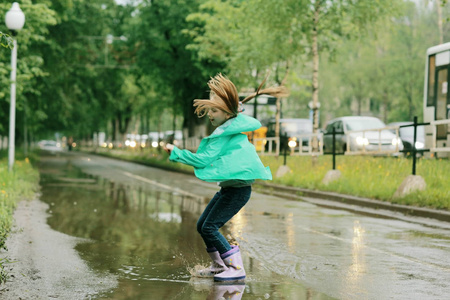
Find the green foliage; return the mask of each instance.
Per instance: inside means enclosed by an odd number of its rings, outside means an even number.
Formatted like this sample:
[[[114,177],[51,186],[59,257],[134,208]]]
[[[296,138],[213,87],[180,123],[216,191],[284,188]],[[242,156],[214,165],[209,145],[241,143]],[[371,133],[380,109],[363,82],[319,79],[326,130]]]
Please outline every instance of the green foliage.
[[[340,47],[330,60],[328,55],[323,55],[321,70],[321,101],[322,121],[335,117],[346,115],[370,114],[382,118],[385,122],[402,121],[411,121],[414,116],[422,118],[424,75],[424,59],[427,48],[439,43],[436,16],[434,12],[411,2],[404,1],[399,7],[399,11],[392,18],[380,17],[379,21],[368,26],[366,32],[357,39],[342,42]]]
[[[3,47],[12,49],[13,45],[13,41],[11,37],[9,35],[5,34],[4,33],[0,31],[0,46],[4,46]]]
[[[158,0],[135,1],[128,5],[118,5],[114,0],[70,1],[45,0],[35,4],[29,0],[20,3],[28,21],[18,35],[17,124],[26,124],[28,133],[36,139],[47,138],[57,132],[80,139],[91,139],[93,132],[105,131],[109,140],[122,140],[124,134],[174,129],[182,118],[184,127],[192,136],[202,121],[193,114],[192,99],[208,97],[206,81],[218,72],[226,73],[237,85],[240,91],[247,92],[258,86],[268,69],[272,71],[266,86],[278,84],[286,78],[285,84],[291,91],[291,96],[282,102],[285,117],[308,117],[307,105],[313,96],[311,48],[315,27],[320,55],[319,98],[322,123],[333,117],[351,114],[374,114],[388,121],[410,120],[415,114],[421,118],[424,59],[425,48],[438,43],[436,7],[427,5],[425,1],[352,1],[272,0],[224,1],[210,0],[166,1]],[[10,73],[10,51],[0,51],[0,135],[5,135],[8,124]],[[23,141],[24,125],[17,126],[17,142]],[[11,6],[3,2],[0,6],[0,14],[4,14]],[[448,15],[449,3],[441,3],[444,17]],[[444,41],[449,37],[448,22],[444,22]],[[318,22],[314,23],[315,8],[319,16]],[[0,24],[0,31],[6,32],[6,27]]]
[[[186,21],[187,16],[198,9],[201,0],[179,1],[160,1],[145,1],[139,8],[139,13],[136,21],[131,24],[130,32],[132,41],[139,45],[137,52],[141,74],[145,74],[152,81],[152,90],[158,93],[158,101],[162,104],[151,110],[160,115],[165,112],[160,110],[161,105],[171,108],[173,114],[181,114],[184,118],[184,127],[189,129],[192,135],[195,126],[199,123],[193,112],[192,101],[197,98],[207,98],[206,83],[210,76],[222,69],[223,63],[212,58],[207,61],[203,61],[196,51],[186,48],[192,41],[190,35],[185,33],[191,31],[195,27],[201,27],[201,24],[193,24]]]
[[[34,4],[29,0],[25,0],[20,2],[20,6],[26,17],[26,21],[23,29],[19,31],[16,37],[17,41],[17,53],[18,57],[17,61],[16,100],[17,123],[23,124],[23,120],[27,119],[30,124],[36,123],[42,121],[31,112],[43,110],[33,105],[35,101],[40,95],[42,90],[38,83],[41,78],[50,75],[44,68],[42,45],[46,43],[46,36],[48,33],[48,27],[56,24],[55,12],[49,8],[49,1],[42,1],[38,4]],[[10,90],[10,63],[11,51],[0,51],[0,135],[5,135],[8,121],[9,102],[2,100],[9,98]],[[4,16],[11,6],[11,3],[0,3],[0,15]],[[21,127],[16,136],[18,140],[24,140],[21,136],[23,132]],[[5,32],[7,29],[5,25],[0,24],[0,31]]]
[[[211,0],[201,6],[199,12],[190,15],[187,20],[193,23],[204,25],[189,32],[194,42],[187,47],[196,50],[203,62],[213,59],[225,62],[224,71],[241,87],[256,88],[262,80],[266,74],[266,70],[273,69],[276,73],[269,78],[268,87],[274,81],[280,83],[293,57],[304,53],[302,42],[301,28],[294,23],[306,8],[302,1],[217,1]]]

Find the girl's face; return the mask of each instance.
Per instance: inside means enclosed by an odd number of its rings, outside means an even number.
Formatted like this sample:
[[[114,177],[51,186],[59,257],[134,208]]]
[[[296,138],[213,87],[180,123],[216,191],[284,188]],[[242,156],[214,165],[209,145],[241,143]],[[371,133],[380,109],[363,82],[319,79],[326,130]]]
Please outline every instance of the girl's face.
[[[209,109],[208,116],[213,126],[217,127],[221,125],[231,117],[229,114],[217,108],[213,108],[215,107]]]

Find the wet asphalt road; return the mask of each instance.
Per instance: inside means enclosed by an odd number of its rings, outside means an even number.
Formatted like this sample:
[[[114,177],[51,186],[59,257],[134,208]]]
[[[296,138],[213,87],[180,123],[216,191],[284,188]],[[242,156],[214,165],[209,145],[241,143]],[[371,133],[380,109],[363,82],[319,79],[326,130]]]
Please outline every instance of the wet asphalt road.
[[[209,265],[203,243],[195,228],[196,221],[209,200],[218,189],[217,184],[205,183],[192,176],[170,172],[135,164],[82,153],[71,153],[42,157],[39,167],[41,174],[42,200],[50,205],[48,223],[54,229],[72,236],[88,239],[92,242],[77,244],[76,250],[92,269],[101,273],[108,272],[117,278],[117,287],[93,296],[102,299],[222,299],[232,295],[236,299],[448,299],[450,295],[450,227],[436,225],[430,226],[389,218],[383,218],[315,205],[307,202],[287,200],[254,192],[248,204],[223,230],[224,234],[240,244],[248,277],[244,286],[217,286],[210,280],[191,278],[189,270],[200,264]]]

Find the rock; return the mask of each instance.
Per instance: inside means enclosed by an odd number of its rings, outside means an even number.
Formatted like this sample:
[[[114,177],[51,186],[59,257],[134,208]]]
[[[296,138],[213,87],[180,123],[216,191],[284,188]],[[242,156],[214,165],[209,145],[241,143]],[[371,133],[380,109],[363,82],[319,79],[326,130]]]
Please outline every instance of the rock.
[[[290,169],[287,165],[283,165],[279,167],[276,173],[276,177],[279,178],[283,176],[290,171]]]
[[[338,180],[341,176],[341,172],[338,170],[332,170],[328,171],[322,181],[323,184],[327,185],[332,182]]]
[[[414,191],[419,190],[419,191],[427,189],[426,188],[426,183],[422,177],[418,175],[409,175],[401,184],[393,196],[394,198],[398,198],[403,197],[409,194]]]

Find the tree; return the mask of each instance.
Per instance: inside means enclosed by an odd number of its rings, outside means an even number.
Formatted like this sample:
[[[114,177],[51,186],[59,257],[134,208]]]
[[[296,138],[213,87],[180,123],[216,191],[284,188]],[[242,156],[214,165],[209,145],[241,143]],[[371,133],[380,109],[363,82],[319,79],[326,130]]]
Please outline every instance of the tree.
[[[196,40],[200,52],[205,57],[223,56],[227,58],[228,67],[239,74],[243,74],[261,70],[279,62],[286,62],[294,59],[306,51],[310,55],[312,63],[312,98],[314,114],[314,130],[318,131],[319,75],[319,55],[325,51],[333,53],[343,40],[360,35],[368,24],[383,16],[389,15],[396,11],[397,5],[389,0],[375,1],[357,1],[339,0],[335,1],[315,0],[288,0],[276,1],[272,0],[264,1],[251,0],[247,1],[218,1],[210,0],[202,8],[211,14],[203,18],[207,24]]]
[[[48,28],[56,23],[55,12],[49,8],[50,1],[42,1],[38,4],[34,4],[29,0],[25,0],[21,2],[21,8],[26,16],[26,22],[24,28],[17,34],[18,46],[17,75],[17,82],[16,105],[17,115],[16,124],[25,124],[32,125],[39,117],[39,113],[31,114],[35,100],[40,96],[40,91],[37,87],[37,82],[42,78],[48,75],[44,70],[42,57],[41,46],[47,42],[46,37],[48,32]],[[9,82],[10,70],[9,66],[10,56],[9,51],[0,51],[0,84],[0,99],[8,100],[10,81]],[[0,135],[5,135],[6,124],[10,118],[6,114],[9,110],[9,101],[0,101]],[[22,126],[16,126],[16,140],[20,140],[25,130]],[[10,3],[2,3],[0,6],[0,14],[5,15],[6,11],[10,9]],[[4,29],[4,24],[0,29]]]
[[[201,1],[197,0],[179,1],[172,0],[168,1],[154,0],[143,2],[138,8],[139,13],[132,30],[132,41],[138,45],[137,55],[141,73],[151,78],[154,83],[153,89],[160,94],[159,101],[164,101],[165,107],[171,107],[174,114],[181,112],[184,118],[183,127],[188,136],[199,135],[203,134],[197,132],[202,124],[194,115],[192,104],[193,99],[207,97],[206,84],[210,75],[220,70],[220,63],[211,58],[207,63],[198,58],[196,53],[186,48],[192,39],[183,31],[193,26],[186,22],[186,17],[197,9]],[[171,99],[166,97],[169,91]]]
[[[372,114],[382,119],[386,122],[403,121],[411,121],[414,116],[422,117],[423,101],[424,71],[424,61],[426,49],[439,43],[439,33],[436,21],[437,17],[435,11],[413,2],[404,1],[399,7],[400,13],[393,17],[381,18],[375,23],[367,27],[367,33],[359,38],[344,42],[336,53],[334,62],[327,63],[322,73],[327,83],[323,85],[321,91],[325,94],[327,99],[334,99],[335,105],[330,109],[324,108],[330,118],[351,113],[349,107],[352,100],[369,101],[370,111],[362,111],[363,114]],[[331,84],[330,78],[338,79],[336,83]]]
[[[134,8],[127,6],[119,6],[112,0],[105,1],[94,0],[92,1],[53,1],[53,6],[57,10],[60,22],[50,30],[50,42],[45,46],[44,59],[48,72],[54,75],[41,81],[41,88],[43,92],[43,102],[45,118],[41,123],[48,131],[62,131],[66,134],[75,136],[79,139],[91,139],[93,132],[104,131],[114,136],[116,132],[126,132],[132,112],[134,98],[125,93],[130,90],[123,89],[123,83],[131,71],[135,56],[133,50],[134,46],[126,41],[126,28]]]

